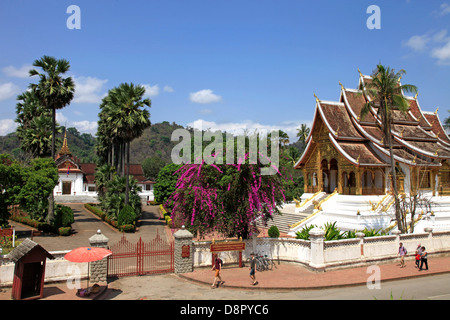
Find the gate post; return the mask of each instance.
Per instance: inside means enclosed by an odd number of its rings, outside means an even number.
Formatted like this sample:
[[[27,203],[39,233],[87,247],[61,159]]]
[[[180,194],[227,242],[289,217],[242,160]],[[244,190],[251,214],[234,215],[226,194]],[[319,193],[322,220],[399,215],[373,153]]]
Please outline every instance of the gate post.
[[[101,260],[92,262],[90,264],[90,279],[92,279],[92,282],[107,282],[107,257]],[[89,238],[89,240],[91,247],[99,247],[103,248],[108,249],[108,243],[109,239],[101,233],[101,230],[99,229],[96,234]]]
[[[192,243],[193,235],[187,230],[183,224],[182,228],[173,234],[174,238],[174,269],[175,273],[182,273],[193,272],[193,264],[194,260],[193,253],[193,241]]]
[[[315,227],[309,232],[311,244],[310,257],[310,266],[317,271],[324,271],[325,266],[324,259],[324,238],[325,232],[319,228]]]

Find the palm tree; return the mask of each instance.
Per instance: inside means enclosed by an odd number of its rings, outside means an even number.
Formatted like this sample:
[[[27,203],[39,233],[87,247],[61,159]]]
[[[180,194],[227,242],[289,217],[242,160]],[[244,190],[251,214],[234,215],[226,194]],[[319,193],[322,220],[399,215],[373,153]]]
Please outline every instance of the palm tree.
[[[125,160],[126,153],[126,164],[121,168],[126,168],[126,183],[125,204],[129,203],[129,178],[130,156],[130,142],[136,138],[141,136],[145,128],[150,127],[150,113],[144,106],[151,107],[151,102],[149,98],[143,99],[146,90],[143,86],[125,83],[123,83],[110,91],[105,101],[108,106],[106,120],[109,124],[109,128],[111,129],[111,133],[115,140],[121,142],[122,148],[121,147],[122,159]]]
[[[33,157],[50,157],[51,153],[52,133],[51,111],[43,107],[38,98],[32,91],[27,91],[17,97],[16,111],[17,117],[15,121],[18,123],[16,134],[21,143],[21,149],[28,153]],[[61,128],[57,125],[56,130],[57,134],[61,132]]]
[[[279,130],[279,135],[280,147],[282,143],[283,147],[286,147],[287,143],[288,145],[290,141],[289,142],[289,137],[287,133],[281,130]]]
[[[301,126],[298,130],[297,128],[297,137],[299,137],[299,140],[303,142],[305,142],[310,132],[310,128],[305,124],[301,124]]]
[[[395,201],[395,211],[398,228],[402,233],[406,232],[406,226],[403,222],[401,215],[396,178],[395,161],[392,148],[392,137],[391,133],[392,115],[392,110],[397,109],[406,114],[409,109],[409,101],[404,97],[403,92],[408,92],[417,93],[417,87],[413,85],[407,84],[401,85],[399,81],[406,72],[403,69],[397,72],[389,67],[378,64],[372,75],[372,81],[365,86],[366,93],[371,97],[370,101],[366,102],[361,111],[360,117],[361,119],[368,114],[371,108],[378,108],[377,112],[377,116],[381,121],[383,131],[385,140],[388,144],[390,158],[393,190]]]
[[[41,68],[43,72],[41,73],[34,69],[29,71],[29,76],[39,76],[39,82],[36,84],[30,84],[30,88],[39,100],[41,105],[52,111],[52,138],[51,155],[54,160],[55,158],[56,114],[56,109],[61,109],[68,105],[73,98],[74,97],[75,85],[71,77],[63,78],[63,75],[69,71],[70,65],[68,61],[64,59],[60,59],[58,60],[53,57],[48,56],[44,56],[40,59],[34,61],[33,66]],[[49,198],[49,213],[47,217],[47,221],[50,222],[54,219],[54,204],[53,191]]]

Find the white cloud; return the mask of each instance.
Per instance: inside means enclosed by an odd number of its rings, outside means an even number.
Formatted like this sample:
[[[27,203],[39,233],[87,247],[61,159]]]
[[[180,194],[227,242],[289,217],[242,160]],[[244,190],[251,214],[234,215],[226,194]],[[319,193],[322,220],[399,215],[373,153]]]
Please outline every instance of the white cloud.
[[[31,65],[23,65],[22,67],[18,68],[18,69],[13,66],[8,66],[3,68],[2,71],[8,76],[22,78],[28,78],[29,76],[29,70],[33,69],[35,68]]]
[[[56,112],[56,119],[60,126],[65,126],[66,128],[73,127],[77,128],[80,133],[89,133],[93,135],[95,135],[97,131],[98,123],[95,121],[81,120],[83,121],[72,121],[60,112]]]
[[[439,15],[445,15],[450,13],[450,4],[446,3],[442,3],[440,7]]]
[[[142,85],[145,89],[145,96],[151,97],[156,96],[159,94],[160,89],[158,85],[157,84],[153,86],[152,86],[148,84],[144,84]]]
[[[219,123],[212,121],[207,121],[200,119],[193,121],[186,125],[195,129],[204,130],[219,131],[226,132],[236,135],[240,135],[245,133],[250,134],[257,132],[267,133],[274,130],[281,130],[285,132],[289,135],[290,141],[292,143],[298,141],[297,134],[297,129],[301,127],[301,123],[307,123],[310,127],[313,121],[303,121],[295,122],[291,121],[273,125],[268,125],[255,122],[251,120],[247,120],[240,122],[229,122]]]
[[[416,35],[412,36],[409,40],[401,42],[403,43],[401,44],[410,48],[416,52],[425,52],[429,53],[431,57],[437,59],[438,64],[445,65],[450,65],[450,37],[447,35],[448,31],[444,29],[434,34]],[[449,9],[450,11],[450,4]]]
[[[222,101],[222,97],[213,93],[212,90],[208,89],[204,89],[193,93],[190,93],[190,100],[195,103],[206,104],[214,103],[217,102]]]
[[[10,82],[7,83],[1,84],[0,85],[0,100],[5,100],[14,97],[15,95],[19,94],[20,90],[20,88],[16,85]]]
[[[422,36],[416,35],[415,35],[406,41],[403,41],[403,46],[406,46],[414,50],[415,51],[424,51],[426,47],[427,44],[430,40],[429,36],[425,35],[420,35]]]
[[[102,98],[106,96],[106,92],[102,93],[103,87],[109,80],[104,80],[93,77],[83,77],[85,76],[75,77],[74,75],[73,79],[75,83],[75,93],[73,101],[75,103],[101,103]]]
[[[450,40],[447,40],[447,43],[443,46],[438,48],[434,48],[431,53],[431,56],[434,58],[438,59],[438,62],[439,64],[450,65]]]
[[[165,85],[163,89],[166,93],[167,92],[171,93],[175,91],[174,90],[171,86],[166,85],[166,87]]]
[[[15,131],[17,126],[17,123],[12,119],[0,119],[0,136],[3,136],[10,133]]]

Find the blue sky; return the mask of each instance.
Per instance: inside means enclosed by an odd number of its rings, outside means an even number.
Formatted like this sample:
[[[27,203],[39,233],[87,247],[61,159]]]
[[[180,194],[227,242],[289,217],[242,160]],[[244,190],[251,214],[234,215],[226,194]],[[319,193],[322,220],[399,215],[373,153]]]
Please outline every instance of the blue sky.
[[[434,111],[438,105],[441,121],[448,116],[450,97],[449,83],[450,67],[450,1],[398,0],[394,1],[364,0],[318,1],[285,0],[275,1],[254,0],[202,1],[161,1],[45,1],[1,0],[0,5],[0,136],[15,130],[15,97],[25,90],[32,79],[26,75],[34,60],[46,55],[68,59],[71,65],[70,75],[74,77],[77,86],[75,98],[70,105],[58,112],[58,119],[61,125],[75,126],[81,131],[95,134],[100,102],[108,90],[126,81],[144,85],[152,102],[150,110],[152,123],[167,121],[190,126],[197,120],[204,120],[204,130],[208,127],[231,131],[243,128],[279,128],[289,133],[292,142],[296,140],[295,130],[302,123],[312,123],[315,105],[314,92],[323,100],[339,100],[339,80],[348,88],[356,88],[358,81],[357,68],[369,75],[379,61],[395,69],[404,69],[408,72],[401,82],[418,85],[419,102],[423,110]],[[67,29],[66,21],[72,15],[65,12],[70,5],[77,5],[81,11],[81,29]],[[369,5],[377,5],[381,11],[381,29],[368,29],[366,23],[371,14],[366,12]]]

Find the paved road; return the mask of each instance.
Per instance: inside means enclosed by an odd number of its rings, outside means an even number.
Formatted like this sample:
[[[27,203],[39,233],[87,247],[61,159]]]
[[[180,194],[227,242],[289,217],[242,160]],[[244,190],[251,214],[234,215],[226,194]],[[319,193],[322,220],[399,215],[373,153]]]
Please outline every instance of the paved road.
[[[44,234],[33,238],[33,240],[41,245],[48,251],[54,251],[71,250],[81,246],[89,246],[89,238],[96,233],[98,229],[109,239],[110,246],[118,242],[121,238],[123,234],[84,208],[84,204],[63,204],[73,209],[75,222],[72,226],[74,232],[71,236],[65,237],[57,236],[48,234]],[[167,239],[165,228],[165,222],[159,219],[158,206],[149,206],[143,205],[143,212],[140,221],[139,232],[126,234],[127,240],[131,242],[137,242],[140,236],[144,242],[152,241],[158,233],[163,239]],[[29,237],[32,228],[13,222],[19,237]]]
[[[109,283],[108,290],[102,298],[109,300],[137,300],[142,299],[147,300],[274,300],[365,300],[391,300],[391,293],[394,300],[450,300],[450,274],[436,275],[406,280],[392,281],[381,283],[380,289],[369,289],[365,286],[315,290],[262,290],[221,288],[211,289],[209,285],[200,284],[189,281],[172,274],[122,278]]]

